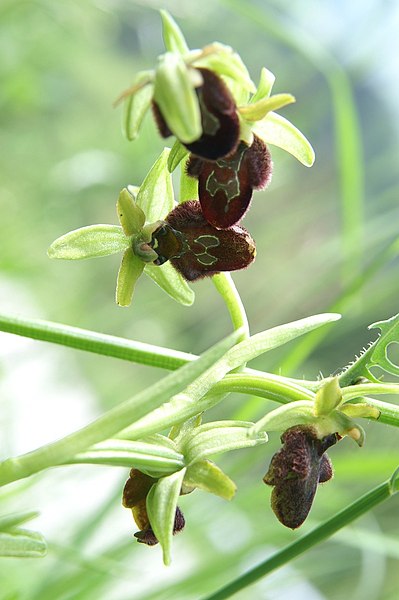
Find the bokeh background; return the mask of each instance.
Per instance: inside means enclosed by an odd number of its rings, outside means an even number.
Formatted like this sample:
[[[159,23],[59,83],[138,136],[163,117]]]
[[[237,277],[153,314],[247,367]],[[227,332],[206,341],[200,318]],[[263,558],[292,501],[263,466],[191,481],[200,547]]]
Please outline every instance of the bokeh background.
[[[263,65],[276,74],[275,92],[293,92],[298,102],[282,111],[311,139],[318,159],[309,170],[278,149],[272,149],[275,169],[269,190],[256,194],[245,224],[257,242],[258,254],[254,266],[233,276],[247,310],[252,333],[315,313],[338,310],[344,318],[332,328],[254,360],[253,367],[309,379],[338,372],[375,336],[366,326],[398,313],[398,180],[399,4],[388,0],[296,0],[203,0],[199,2],[171,0],[162,3],[179,22],[192,49],[216,40],[232,45],[242,56],[256,82]],[[178,306],[146,278],[140,280],[131,309],[119,309],[113,302],[119,256],[77,263],[49,261],[45,251],[54,238],[74,228],[93,223],[116,223],[115,203],[119,190],[128,183],[139,184],[164,145],[148,116],[138,141],[129,144],[121,135],[121,111],[111,105],[139,69],[152,68],[163,47],[158,2],[123,0],[30,0],[0,0],[0,241],[0,311],[47,319],[199,354],[231,330],[227,311],[210,281],[195,283],[196,301],[192,308]],[[384,425],[366,423],[367,443],[361,451],[348,439],[330,452],[335,465],[335,479],[319,490],[311,516],[300,532],[286,531],[275,519],[269,507],[269,491],[261,481],[279,439],[274,434],[268,446],[223,455],[218,462],[238,484],[237,497],[229,504],[198,491],[180,501],[187,520],[186,532],[175,538],[172,567],[162,566],[160,548],[148,549],[132,541],[132,518],[119,502],[125,475],[124,469],[86,466],[55,469],[5,488],[0,493],[1,513],[32,508],[42,512],[30,527],[44,532],[50,547],[45,559],[4,559],[0,564],[0,600],[134,599],[197,599],[224,584],[390,476],[398,460],[398,433]],[[159,370],[0,334],[0,450],[3,457],[26,451],[70,432],[164,375]],[[335,600],[348,596],[356,600],[397,599],[399,544],[398,501],[394,499],[283,569],[240,594],[236,598]],[[270,408],[263,399],[231,397],[206,417],[255,419]]]

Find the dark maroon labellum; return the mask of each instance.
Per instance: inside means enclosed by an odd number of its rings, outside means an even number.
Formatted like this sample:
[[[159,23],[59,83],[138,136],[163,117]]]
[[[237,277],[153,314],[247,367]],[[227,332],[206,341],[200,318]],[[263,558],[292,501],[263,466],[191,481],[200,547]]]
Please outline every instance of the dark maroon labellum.
[[[196,90],[200,106],[202,128],[203,132],[199,139],[189,144],[184,144],[192,153],[209,160],[214,160],[227,155],[235,150],[239,141],[240,126],[234,99],[231,93],[223,81],[211,70],[201,68],[197,69],[202,74],[203,84]],[[152,105],[154,117],[162,137],[168,137],[172,134],[157,104],[154,101]]]
[[[230,271],[245,268],[254,260],[256,251],[254,242],[249,234],[245,229],[236,226],[225,230],[217,230],[207,222],[202,213],[199,201],[189,201],[177,206],[166,218],[166,223],[159,228],[153,233],[151,246],[159,254],[155,264],[161,264],[167,260],[190,282],[200,278],[213,275],[221,271]]]
[[[339,440],[340,436],[334,433],[321,439],[318,438],[316,432],[312,427],[299,425],[288,429],[281,437],[283,446],[273,457],[268,471],[263,480],[268,485],[274,486],[271,498],[272,508],[280,522],[291,529],[296,529],[304,522],[311,508],[318,484],[323,483],[331,479],[333,475],[332,465],[328,457],[324,452]]]
[[[240,221],[248,209],[251,201],[253,189],[262,189],[270,182],[272,170],[272,163],[270,154],[265,144],[254,135],[254,141],[250,147],[241,142],[235,153],[225,158],[219,159],[215,162],[204,161],[196,157],[191,156],[187,166],[187,174],[197,178],[199,182],[198,189],[199,198],[204,215],[210,224],[218,228],[228,228]]]

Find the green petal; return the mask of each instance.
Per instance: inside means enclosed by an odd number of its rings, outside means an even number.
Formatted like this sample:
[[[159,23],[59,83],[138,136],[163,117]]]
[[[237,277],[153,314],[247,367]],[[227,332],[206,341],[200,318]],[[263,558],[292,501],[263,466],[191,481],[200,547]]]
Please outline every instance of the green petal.
[[[176,140],[170,152],[168,159],[168,169],[171,174],[174,171],[180,163],[190,152],[177,140]]]
[[[167,477],[160,479],[151,489],[147,497],[147,510],[151,526],[156,536],[162,547],[164,564],[169,565],[171,561],[170,553],[171,549],[174,523],[177,503],[186,469],[183,469]]]
[[[155,83],[154,98],[169,128],[178,139],[184,143],[190,143],[196,140],[201,136],[202,130],[199,104],[193,79],[194,72],[187,66],[181,56],[168,52],[160,57],[155,77]]]
[[[141,208],[137,205],[132,196],[125,187],[120,193],[117,202],[117,212],[120,223],[127,237],[139,232],[144,225],[145,221],[145,215]]]
[[[75,260],[98,257],[109,255],[124,251],[129,246],[130,241],[125,234],[121,226],[102,224],[80,228],[70,232],[58,238],[52,243],[47,252],[48,256],[52,258],[70,260]]]
[[[146,216],[146,222],[152,223],[165,218],[168,213],[174,208],[174,198],[171,174],[168,170],[167,164],[170,150],[165,148],[149,172],[140,188],[136,198],[136,203],[143,211]]]
[[[127,96],[125,101],[122,124],[122,130],[127,139],[131,141],[137,138],[143,120],[151,104],[154,92],[154,84],[149,81],[151,72],[149,71],[143,71],[137,74],[131,89],[138,88]]]
[[[219,467],[212,462],[207,460],[200,460],[188,467],[184,479],[184,484],[190,487],[194,487],[199,488],[205,491],[219,496],[227,500],[231,500],[235,494],[236,490],[236,485]]]
[[[145,264],[143,261],[134,254],[132,248],[128,248],[124,253],[117,277],[116,298],[116,303],[120,306],[126,307],[130,305],[132,298],[136,282],[144,270]]]
[[[364,402],[354,404],[350,403],[347,403],[340,407],[339,411],[350,417],[359,418],[368,418],[378,420],[381,414],[381,412],[378,408],[371,406]]]
[[[253,130],[255,134],[259,137],[267,144],[271,144],[277,146],[290,153],[304,165],[309,167],[313,164],[315,159],[314,150],[304,135],[291,123],[283,117],[273,112],[269,112],[265,118],[255,124]]]
[[[314,403],[314,411],[316,416],[321,416],[330,414],[342,401],[342,391],[340,387],[338,377],[334,377],[325,380],[325,382],[319,390],[317,391]]]
[[[176,301],[181,304],[187,306],[191,306],[193,303],[195,298],[195,294],[186,281],[173,267],[168,261],[161,266],[159,266],[148,264],[145,267],[145,273],[160,287]]]
[[[166,50],[170,52],[175,52],[179,54],[184,54],[188,53],[189,49],[186,42],[183,34],[179,27],[168,11],[164,10],[160,10],[161,15],[162,19],[163,31],[163,37],[165,45]]]
[[[272,88],[275,81],[275,77],[273,73],[264,67],[263,67],[261,71],[260,81],[259,82],[258,87],[255,93],[251,98],[250,103],[254,103],[269,97],[271,93]]]
[[[281,108],[291,103],[295,102],[295,98],[290,94],[277,94],[269,98],[265,98],[258,101],[239,108],[240,115],[248,121],[257,121],[262,119],[270,112]]]
[[[192,62],[194,66],[208,68],[220,75],[227,76],[234,80],[246,90],[250,92],[256,92],[255,86],[249,75],[248,71],[240,56],[229,46],[216,42],[206,47],[201,51],[192,51]],[[195,57],[198,53],[198,58]]]

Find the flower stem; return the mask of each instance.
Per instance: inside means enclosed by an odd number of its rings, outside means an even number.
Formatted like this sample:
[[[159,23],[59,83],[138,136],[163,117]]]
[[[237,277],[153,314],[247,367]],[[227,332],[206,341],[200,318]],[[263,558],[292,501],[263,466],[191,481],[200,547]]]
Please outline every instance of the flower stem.
[[[223,588],[207,597],[206,600],[223,600],[254,583],[278,568],[290,562],[304,552],[330,537],[338,531],[399,491],[399,468],[389,480],[368,492],[336,515],[289,545],[243,575],[239,577]]]
[[[235,330],[243,328],[243,334],[239,341],[241,341],[249,337],[249,326],[247,317],[244,306],[237,289],[230,274],[231,273],[220,273],[213,276],[212,280],[217,290],[223,298],[229,312],[233,326]]]

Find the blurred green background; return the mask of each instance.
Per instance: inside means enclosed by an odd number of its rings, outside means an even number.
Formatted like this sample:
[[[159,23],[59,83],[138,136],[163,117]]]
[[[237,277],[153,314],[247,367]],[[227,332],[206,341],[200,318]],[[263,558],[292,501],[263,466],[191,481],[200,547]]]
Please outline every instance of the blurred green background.
[[[263,65],[276,74],[275,92],[293,92],[298,102],[282,112],[308,136],[316,150],[316,164],[309,170],[273,147],[274,177],[268,191],[256,194],[244,223],[257,242],[258,258],[251,268],[234,276],[254,332],[315,313],[339,310],[344,318],[321,336],[288,345],[253,362],[253,367],[310,379],[338,372],[375,336],[366,326],[398,313],[398,122],[399,7],[396,1],[229,0],[169,1],[163,4],[179,22],[192,49],[216,40],[232,45],[242,56],[256,82]],[[0,207],[0,310],[17,312],[199,354],[231,330],[227,311],[210,281],[195,283],[196,301],[192,308],[178,306],[146,278],[139,280],[132,308],[120,309],[113,302],[119,256],[76,263],[50,261],[45,254],[49,243],[65,232],[91,223],[116,223],[115,203],[119,190],[128,183],[139,184],[164,145],[149,117],[137,142],[129,143],[121,135],[121,110],[111,105],[139,69],[152,68],[163,49],[158,2],[110,0],[55,2],[51,0],[0,0]],[[44,533],[50,545],[47,557],[41,560],[4,559],[0,564],[0,600],[133,599],[198,599],[264,559],[268,554],[302,534],[282,529],[269,508],[269,491],[261,481],[279,439],[275,434],[268,446],[228,454],[218,461],[239,486],[232,504],[198,491],[180,501],[187,521],[186,531],[175,539],[172,568],[162,567],[160,549],[145,549],[130,539],[134,528],[129,513],[119,505],[125,470],[100,467],[64,467],[6,487],[0,494],[1,512],[38,508],[42,515],[30,526]],[[28,450],[68,433],[164,375],[158,370],[0,334],[0,449],[3,457]],[[361,600],[397,599],[399,546],[398,501],[394,499],[308,554],[241,594],[237,598],[337,600],[345,596]],[[348,439],[330,452],[337,474],[332,482],[320,488],[305,532],[387,477],[397,465],[397,432],[381,425],[366,423],[367,443],[361,451]],[[269,408],[264,400],[236,396],[216,408],[206,418],[256,418]]]

